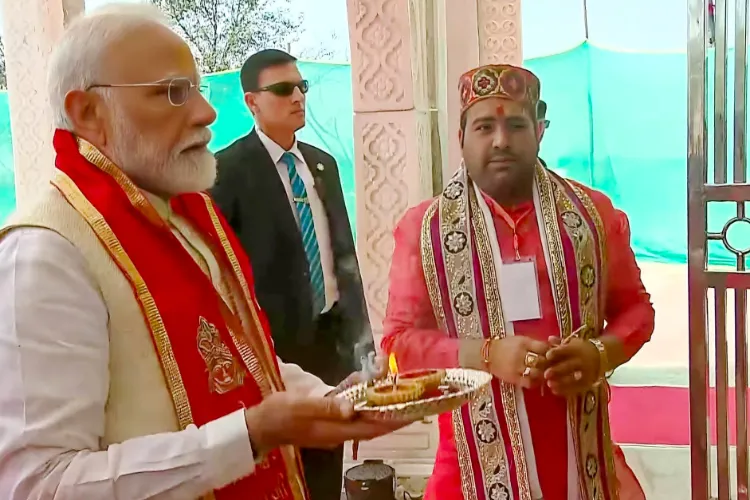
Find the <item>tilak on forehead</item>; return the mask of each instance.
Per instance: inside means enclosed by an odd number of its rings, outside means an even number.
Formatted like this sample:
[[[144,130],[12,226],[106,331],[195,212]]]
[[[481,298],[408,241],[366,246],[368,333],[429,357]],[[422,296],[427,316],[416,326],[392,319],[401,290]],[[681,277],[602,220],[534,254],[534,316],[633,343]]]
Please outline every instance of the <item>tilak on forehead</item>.
[[[463,74],[459,81],[459,88],[462,114],[475,103],[488,97],[498,97],[531,106],[536,109],[540,94],[540,81],[533,73],[525,69],[511,65],[486,65],[471,70]],[[502,106],[498,106],[497,111],[499,115],[504,115],[504,110]]]

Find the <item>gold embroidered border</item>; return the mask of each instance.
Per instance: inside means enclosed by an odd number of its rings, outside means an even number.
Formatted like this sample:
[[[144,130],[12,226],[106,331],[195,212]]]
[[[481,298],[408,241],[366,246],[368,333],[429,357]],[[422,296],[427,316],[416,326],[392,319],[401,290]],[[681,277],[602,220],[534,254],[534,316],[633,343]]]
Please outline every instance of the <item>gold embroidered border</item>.
[[[423,271],[435,317],[447,333],[447,322],[443,306],[433,248],[432,244],[443,245],[440,241],[433,242],[431,228],[432,220],[440,205],[440,200],[436,199],[429,207],[422,221],[420,241]],[[473,478],[472,463],[463,423],[461,408],[452,411],[452,423],[454,430],[454,435],[457,451],[463,496],[467,500],[477,500],[478,496]]]
[[[186,392],[164,325],[154,301],[141,276],[101,214],[88,201],[69,177],[61,171],[57,171],[52,182],[71,204],[87,221],[121,267],[131,278],[135,286],[138,299],[141,304],[154,337],[181,428],[194,423]],[[153,223],[158,226],[164,226],[164,221],[153,206],[143,194],[121,170],[97,149],[86,141],[79,139],[79,150],[87,160],[112,177],[124,191],[132,205],[140,211]],[[220,239],[228,256],[248,303],[253,318],[258,328],[262,332],[254,302],[250,297],[248,287],[232,249],[228,242],[208,196],[202,194]],[[248,363],[254,355],[245,342],[232,329],[228,328],[238,350],[263,391],[265,385],[259,382],[269,380],[263,377],[258,363]],[[285,461],[290,482],[295,500],[305,500],[304,487],[300,487],[301,470],[296,470],[297,462],[286,457]],[[279,375],[272,365],[268,372],[277,380],[278,390],[284,389]],[[264,341],[260,339],[270,359],[272,355]],[[208,500],[215,500],[214,494],[210,493],[202,497]],[[266,394],[270,392],[270,388],[266,387]]]
[[[235,278],[239,284],[256,328],[258,335],[237,335],[231,328],[229,332],[236,347],[249,370],[259,375],[256,380],[275,382],[276,390],[280,391],[284,390],[284,385],[280,375],[273,363],[274,355],[264,336],[264,331],[259,318],[254,296],[250,294],[250,288],[234,251],[209,196],[201,192],[201,195],[222,247],[228,258]],[[289,485],[296,500],[305,500],[304,486],[302,482],[302,471],[299,467],[296,450],[285,447],[280,450],[286,468]],[[271,393],[271,387],[267,385],[264,397]],[[263,353],[264,359],[260,359],[254,354],[258,352]],[[252,342],[258,338],[251,349],[246,340]]]
[[[571,307],[568,294],[568,287],[566,265],[563,258],[563,249],[556,211],[555,198],[549,173],[541,165],[537,163],[536,178],[540,201],[543,223],[550,261],[549,265],[551,269],[553,294],[562,339],[567,338],[572,332],[572,322]]]
[[[598,294],[597,294],[599,278],[595,253],[595,245],[591,231],[583,216],[576,205],[567,196],[562,187],[559,187],[557,201],[558,210],[563,220],[563,227],[573,246],[574,256],[576,265],[575,273],[579,297],[579,312],[582,325],[588,326],[586,333],[595,332],[598,327]],[[592,281],[588,286],[584,282],[588,278],[582,275],[587,268],[594,273],[589,277]]]
[[[284,390],[283,382],[274,364],[274,355],[264,336],[264,331],[257,312],[255,299],[251,294],[237,257],[229,241],[209,196],[201,192],[201,194],[223,249],[229,259],[235,278],[240,286],[258,334],[258,338],[252,349],[245,340],[253,342],[256,336],[237,335],[231,328],[229,330],[236,347],[244,361],[253,374],[258,382],[262,381],[266,383],[260,386],[261,390],[265,389],[264,397],[271,393],[272,389],[268,386],[268,382],[274,383],[276,391]],[[288,482],[294,496],[295,500],[306,500],[305,489],[302,481],[303,473],[299,465],[296,448],[283,447],[281,451],[287,472]],[[259,359],[254,352],[262,352],[266,359]]]
[[[597,291],[599,278],[595,266],[595,247],[591,229],[575,203],[569,198],[564,186],[558,184],[559,180],[552,178],[557,187],[557,209],[563,221],[562,226],[572,244],[575,262],[575,278],[579,296],[578,307],[582,325],[589,326],[588,332],[596,331],[598,324]],[[574,438],[579,474],[579,484],[588,499],[595,499],[599,496],[595,493],[602,491],[600,464],[598,462],[598,435],[596,422],[598,413],[595,408],[602,405],[602,400],[596,396],[601,391],[593,390],[568,402],[571,429],[577,429]],[[584,284],[583,271],[587,268],[595,270],[589,287]],[[597,457],[592,463],[590,457]]]
[[[598,295],[598,308],[599,314],[596,332],[600,332],[603,324],[606,307],[607,267],[607,247],[606,230],[599,212],[589,195],[575,183],[571,182],[571,187],[579,199],[592,220],[599,240],[599,268],[601,274],[598,285],[601,291]],[[596,416],[602,421],[602,435],[597,437],[601,441],[597,444],[602,449],[605,460],[609,498],[615,500],[619,497],[612,445],[608,406],[608,394],[606,382],[596,391],[597,406],[598,412],[593,412],[593,425],[596,425]]]
[[[152,296],[144,280],[101,213],[93,206],[69,177],[61,171],[57,170],[53,178],[52,183],[73,207],[86,221],[122,270],[128,275],[135,288],[137,299],[142,307],[155,342],[175,408],[179,424],[182,429],[193,423],[193,418],[187,395],[165,326]]]
[[[619,497],[619,487],[617,481],[612,440],[608,407],[608,388],[606,380],[599,388],[599,401],[603,402],[599,406],[599,417],[602,423],[601,445],[606,462],[607,472],[607,483],[609,487],[609,496],[611,500],[617,500]]]
[[[507,334],[504,321],[499,284],[497,280],[495,265],[500,265],[493,257],[490,238],[486,222],[479,206],[475,192],[471,190],[470,195],[470,211],[476,227],[475,237],[477,244],[477,253],[483,280],[489,327],[491,338],[504,338]],[[501,394],[504,416],[514,457],[520,500],[532,500],[527,461],[523,442],[514,385],[501,382]],[[507,464],[504,442],[500,438],[501,459]]]
[[[295,500],[306,500],[307,498],[303,471],[299,457],[299,453],[296,448],[286,446],[281,448],[281,452],[285,465],[287,473],[287,480]]]
[[[456,328],[459,338],[483,339],[476,295],[471,244],[472,227],[469,217],[469,203],[474,193],[468,178],[462,175],[463,168],[448,186],[439,200],[440,241],[434,244],[441,244],[450,300]],[[482,496],[488,498],[498,494],[503,487],[512,496],[512,492],[504,446],[497,413],[490,388],[485,388],[469,406],[469,415],[472,428],[456,434],[457,449],[462,449],[468,454],[458,459],[461,467],[462,488],[465,493],[477,493],[474,483],[474,471],[468,451],[467,431],[472,433],[479,458],[484,490]]]
[[[429,207],[422,221],[420,241],[423,273],[427,287],[434,313],[440,327],[447,332],[447,326],[445,314],[443,307],[436,266],[431,233],[431,226],[432,220],[439,206],[439,200],[435,200]],[[441,244],[439,241],[434,244]]]
[[[260,379],[265,381],[264,396],[270,395],[271,390],[268,381],[274,384],[276,390],[283,390],[283,383],[273,363],[273,353],[263,336],[264,331],[256,310],[254,298],[251,294],[238,260],[222,226],[211,200],[207,195],[201,194],[223,249],[229,260],[235,278],[241,289],[258,332],[257,341],[252,349],[248,344],[247,339],[251,342],[255,340],[253,336],[239,335],[230,330],[231,335],[240,354],[248,367],[254,374],[258,373]],[[256,356],[255,352],[262,353],[260,357]]]
[[[575,183],[571,183],[572,188],[591,218],[595,227],[600,245],[599,252],[599,260],[601,273],[600,284],[601,293],[599,299],[600,320],[603,321],[605,316],[606,304],[607,277],[606,273],[607,265],[607,243],[606,230],[600,214],[589,195]]]
[[[472,462],[465,430],[463,422],[462,410],[460,408],[452,411],[452,422],[454,430],[454,439],[457,451],[463,496],[464,500],[477,500],[478,496],[475,482],[473,478],[473,473]]]
[[[244,332],[250,326],[246,325],[239,313],[241,305],[235,300],[234,293],[236,286],[223,276],[220,277],[221,281],[226,293],[219,293],[222,304],[227,307],[222,307],[222,314],[225,320],[228,332],[232,340],[233,344],[240,354],[242,361],[242,366],[246,367],[261,392],[264,396],[270,394],[271,388],[270,383],[257,362],[254,352],[250,352],[250,356],[246,358],[240,348],[241,337],[236,336],[236,331]],[[214,252],[212,245],[210,250]],[[253,361],[256,365],[250,365]]]
[[[550,260],[553,294],[562,338],[566,338],[572,334],[572,306],[569,294],[568,271],[564,256],[561,231],[558,220],[559,200],[566,197],[557,184],[553,181],[551,176],[543,166],[537,164],[537,178],[543,222]],[[587,477],[585,447],[581,442],[581,433],[582,427],[576,412],[583,398],[576,398],[568,401],[567,409],[570,428],[577,430],[573,434],[573,443],[579,476],[579,485],[588,500],[600,500],[591,496],[590,482],[583,479]]]
[[[441,244],[443,248],[443,258],[450,300],[458,335],[476,339],[482,338],[481,325],[477,308],[471,257],[471,236],[468,217],[466,213],[468,186],[464,181],[462,195],[453,200],[444,197],[440,199],[439,217]],[[452,252],[445,248],[443,240],[446,234],[454,231],[462,233],[465,239],[464,248],[458,252]]]
[[[459,196],[449,198],[443,195],[439,199],[439,216],[440,241],[434,243],[441,245],[449,299],[458,338],[482,338],[476,303],[476,297],[471,269],[471,245],[468,219],[465,211],[468,188],[466,179],[455,176],[451,185],[460,187]],[[459,457],[462,481],[466,480],[470,482],[461,486],[464,491],[476,490],[473,484],[474,471],[471,457],[468,453],[463,457]],[[464,247],[458,252],[448,251],[443,242],[446,235],[458,231],[464,235]],[[469,447],[466,432],[474,433],[475,419],[470,410],[471,429],[464,429],[464,433],[455,435],[457,447],[468,451]],[[480,461],[483,462],[481,441],[475,440]],[[483,481],[486,496],[487,485],[486,477]],[[463,441],[459,446],[458,441]]]
[[[130,179],[123,173],[121,169],[105,156],[96,148],[85,140],[79,138],[78,140],[80,153],[91,163],[112,177],[123,190],[133,206],[143,213],[152,223],[158,226],[162,226],[166,223],[159,215],[157,211]]]

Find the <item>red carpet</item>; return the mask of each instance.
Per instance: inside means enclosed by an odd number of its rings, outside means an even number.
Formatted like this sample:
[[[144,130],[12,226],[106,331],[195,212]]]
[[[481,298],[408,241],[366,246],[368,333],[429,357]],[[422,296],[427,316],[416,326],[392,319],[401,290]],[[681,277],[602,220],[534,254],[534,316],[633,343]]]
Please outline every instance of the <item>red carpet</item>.
[[[676,387],[616,387],[612,388],[612,397],[609,405],[613,440],[620,444],[675,445],[689,445],[690,439],[689,414],[689,389]],[[736,445],[735,388],[728,388],[728,428],[731,444]],[[713,402],[710,414],[712,444],[716,444],[715,388],[709,391],[709,398]],[[747,409],[750,413],[750,401]]]

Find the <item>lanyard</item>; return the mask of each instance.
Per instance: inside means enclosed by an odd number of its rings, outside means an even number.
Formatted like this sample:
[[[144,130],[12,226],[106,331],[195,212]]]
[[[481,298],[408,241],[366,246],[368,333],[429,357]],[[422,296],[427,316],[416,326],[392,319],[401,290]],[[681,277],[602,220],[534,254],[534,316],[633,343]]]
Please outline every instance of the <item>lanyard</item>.
[[[515,222],[510,216],[500,205],[496,205],[495,208],[496,213],[503,219],[513,232],[513,245],[517,262],[521,260],[519,249],[519,240],[517,232],[517,227],[523,219],[531,213],[535,209],[532,207],[521,214]]]

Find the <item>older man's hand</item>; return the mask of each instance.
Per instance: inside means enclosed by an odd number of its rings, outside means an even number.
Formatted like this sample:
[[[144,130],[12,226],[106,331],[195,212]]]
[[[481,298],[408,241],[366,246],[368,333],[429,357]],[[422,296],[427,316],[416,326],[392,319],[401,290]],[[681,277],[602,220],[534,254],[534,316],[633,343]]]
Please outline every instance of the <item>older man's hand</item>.
[[[350,402],[340,398],[317,398],[303,397],[287,392],[278,392],[269,396],[260,404],[245,411],[249,436],[256,455],[269,452],[281,446],[288,445],[309,448],[332,448],[351,440],[368,440],[387,434],[405,426],[409,422],[368,422],[357,419],[353,406]]]

